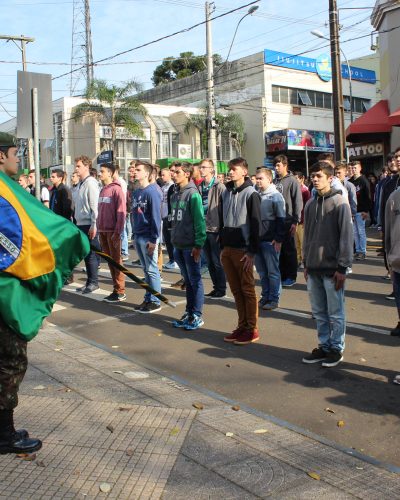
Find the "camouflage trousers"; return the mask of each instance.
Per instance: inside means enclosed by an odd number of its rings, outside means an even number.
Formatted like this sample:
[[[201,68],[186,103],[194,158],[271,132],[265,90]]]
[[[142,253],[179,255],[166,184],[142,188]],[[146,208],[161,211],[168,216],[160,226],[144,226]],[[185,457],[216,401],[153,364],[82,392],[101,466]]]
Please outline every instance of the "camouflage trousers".
[[[27,367],[28,362],[27,357],[27,342],[18,336],[0,320],[0,410],[13,410],[18,404],[18,393],[19,387],[24,377]]]

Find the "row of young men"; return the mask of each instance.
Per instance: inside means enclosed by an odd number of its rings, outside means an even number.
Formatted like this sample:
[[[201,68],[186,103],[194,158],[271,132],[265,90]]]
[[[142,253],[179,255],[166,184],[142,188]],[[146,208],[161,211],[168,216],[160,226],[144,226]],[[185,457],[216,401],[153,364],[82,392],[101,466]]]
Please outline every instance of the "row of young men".
[[[258,307],[253,268],[255,262],[261,273],[264,264],[263,291],[274,292],[270,261],[274,261],[274,268],[278,268],[279,254],[288,229],[293,234],[294,218],[289,219],[283,197],[272,183],[272,173],[267,169],[259,169],[256,176],[262,196],[255,190],[248,176],[248,165],[244,158],[229,161],[230,182],[225,185],[217,181],[212,161],[204,160],[200,166],[204,178],[199,190],[191,179],[193,166],[184,162],[175,163],[171,172],[173,184],[169,191],[169,225],[174,257],[186,282],[186,307],[183,317],[173,322],[173,326],[193,330],[203,325],[204,290],[201,275],[201,250],[210,246],[218,257],[214,262],[219,265],[230,286],[235,302],[238,315],[237,326],[223,340],[239,345],[249,344],[258,340]],[[326,366],[334,366],[342,360],[345,332],[344,285],[347,270],[351,265],[353,253],[353,234],[350,207],[341,192],[331,188],[334,170],[327,162],[319,162],[312,168],[312,178],[316,194],[307,204],[304,215],[305,228],[303,245],[305,273],[313,312],[317,325],[320,346],[302,360],[306,363],[322,362]],[[152,181],[153,165],[138,161],[135,166],[135,179],[140,187],[133,192],[132,202],[133,226],[137,251],[144,271],[146,282],[157,292],[162,291],[157,262],[157,248],[161,231],[161,211],[162,195],[156,183]],[[143,303],[136,309],[143,314],[160,310],[159,298],[146,292]],[[99,178],[105,181],[105,170],[112,179],[112,166],[102,165]],[[209,256],[209,265],[214,286],[218,283],[213,270],[213,261]],[[108,245],[119,244],[118,232],[111,236]],[[103,203],[101,194],[99,206],[99,215]],[[111,201],[106,201],[107,209],[111,210]],[[104,229],[100,224],[98,228],[101,235]],[[114,286],[119,283],[114,276]]]

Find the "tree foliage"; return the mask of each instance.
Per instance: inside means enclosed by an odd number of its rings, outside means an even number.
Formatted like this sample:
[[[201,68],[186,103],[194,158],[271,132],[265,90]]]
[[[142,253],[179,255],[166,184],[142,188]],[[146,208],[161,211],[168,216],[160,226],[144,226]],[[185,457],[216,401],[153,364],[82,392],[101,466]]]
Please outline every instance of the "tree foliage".
[[[115,150],[116,146],[116,130],[118,126],[123,126],[131,135],[143,136],[142,124],[135,117],[147,115],[147,111],[137,98],[135,94],[142,90],[141,85],[133,80],[126,83],[122,86],[109,85],[105,80],[98,79],[94,79],[84,95],[86,102],[75,107],[73,111],[73,119],[77,121],[84,116],[90,116],[110,126],[111,132],[112,149]]]
[[[244,123],[242,118],[238,113],[229,112],[223,115],[223,114],[216,112],[216,122],[217,144],[221,137],[222,136],[226,137],[229,136],[230,140],[241,156],[241,154],[245,140]],[[205,109],[198,114],[194,114],[189,116],[185,124],[185,133],[189,133],[190,129],[194,127],[198,129],[200,133],[201,147],[201,157],[207,156],[208,146],[208,138],[207,113]]]
[[[168,57],[163,59],[162,63],[155,68],[152,79],[154,86],[157,86],[161,84],[166,83],[190,76],[206,69],[206,55],[195,56],[193,52],[188,51],[180,53],[179,57]],[[214,65],[217,66],[223,63],[220,55],[216,54],[213,57]]]

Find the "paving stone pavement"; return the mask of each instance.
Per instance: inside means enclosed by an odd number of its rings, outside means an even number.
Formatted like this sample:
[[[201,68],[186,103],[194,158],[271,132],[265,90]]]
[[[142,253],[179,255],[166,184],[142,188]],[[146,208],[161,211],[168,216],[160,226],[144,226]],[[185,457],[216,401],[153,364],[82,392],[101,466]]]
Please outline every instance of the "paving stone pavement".
[[[11,455],[0,456],[0,498],[29,499],[81,498],[140,499],[246,499],[263,498],[290,499],[377,499],[400,499],[400,475],[379,467],[347,452],[279,425],[262,416],[235,408],[228,402],[142,367],[129,360],[65,333],[48,323],[29,347],[30,366],[20,391],[20,403],[16,411],[16,423],[29,429],[30,435],[43,438],[43,448],[31,462]],[[99,489],[104,482],[110,490],[107,494]],[[316,473],[320,479],[313,479],[308,473]],[[202,406],[196,410],[192,405],[197,402]]]

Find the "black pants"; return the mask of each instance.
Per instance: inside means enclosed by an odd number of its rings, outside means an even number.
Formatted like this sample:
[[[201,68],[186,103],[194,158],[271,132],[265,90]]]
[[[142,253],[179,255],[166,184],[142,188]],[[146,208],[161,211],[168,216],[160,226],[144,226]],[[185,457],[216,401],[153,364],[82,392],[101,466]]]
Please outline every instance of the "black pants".
[[[289,279],[296,281],[297,277],[297,269],[298,265],[297,258],[297,253],[296,249],[294,236],[289,235],[291,234],[287,230],[284,240],[283,239],[280,255],[279,265],[281,277],[282,281]]]
[[[0,318],[0,334],[1,338],[0,347],[0,410],[12,410],[18,405],[18,393],[19,387],[24,377],[27,367],[28,362],[27,357],[27,342],[20,337],[4,324]]]
[[[163,239],[166,246],[167,251],[169,259],[169,261],[173,262],[174,261],[173,246],[171,242],[171,232],[169,226],[168,217],[164,217],[163,220],[162,228],[163,234]]]
[[[203,249],[203,251],[206,257],[209,271],[213,286],[214,291],[219,292],[225,294],[226,290],[226,278],[225,274],[220,258],[221,251],[218,239],[218,234],[216,233],[207,232],[207,237]]]
[[[98,273],[99,259],[97,255],[91,250],[88,255],[84,258],[86,270],[87,275],[86,286],[91,285],[98,286]],[[88,236],[90,225],[83,225],[77,227]],[[99,246],[98,235],[94,239],[90,240],[90,243],[100,250],[100,244]]]

